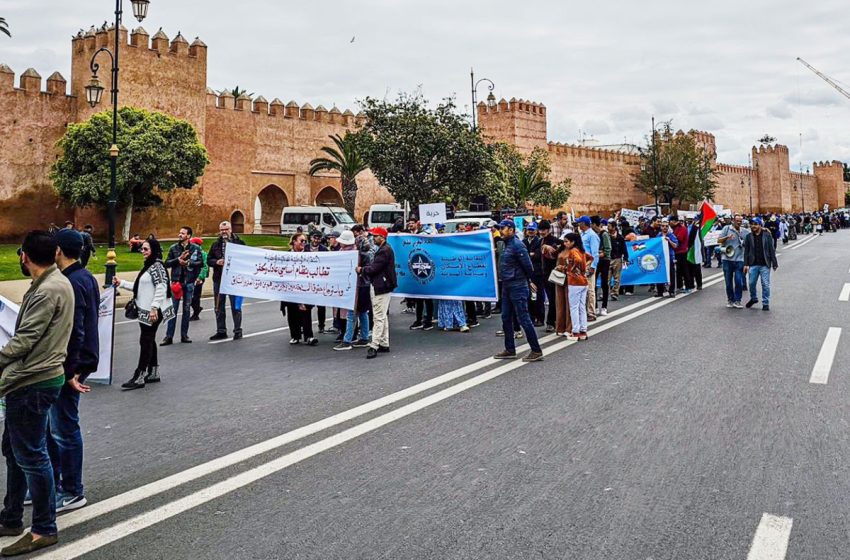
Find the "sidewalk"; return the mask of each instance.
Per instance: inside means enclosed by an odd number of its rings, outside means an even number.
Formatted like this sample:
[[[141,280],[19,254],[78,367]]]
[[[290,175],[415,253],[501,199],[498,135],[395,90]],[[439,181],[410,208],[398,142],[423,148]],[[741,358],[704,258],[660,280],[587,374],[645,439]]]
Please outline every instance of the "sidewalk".
[[[15,303],[20,304],[31,283],[31,279],[23,279],[19,280],[7,281],[0,282],[0,295]],[[122,289],[118,292],[117,305],[121,308],[132,298],[132,291]],[[202,296],[207,297],[213,295],[213,284],[210,277],[204,285]],[[138,272],[121,272],[120,279],[134,282]],[[102,289],[105,279],[105,274],[94,274]]]

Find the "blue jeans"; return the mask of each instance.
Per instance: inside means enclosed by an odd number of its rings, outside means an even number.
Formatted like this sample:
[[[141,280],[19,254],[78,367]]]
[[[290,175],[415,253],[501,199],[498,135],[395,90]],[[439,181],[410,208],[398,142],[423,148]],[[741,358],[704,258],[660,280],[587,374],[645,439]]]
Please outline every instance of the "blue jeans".
[[[757,281],[761,278],[762,298],[762,305],[769,305],[770,293],[770,266],[749,266],[749,278],[748,280],[750,296],[751,300],[758,301],[757,294]]]
[[[173,339],[176,329],[177,317],[179,314],[179,309],[181,302],[183,305],[183,312],[181,322],[181,337],[188,337],[190,319],[192,311],[191,306],[195,286],[193,282],[188,284],[183,284],[183,295],[182,300],[173,299],[173,306],[175,313],[175,317],[168,322],[166,336]]]
[[[503,283],[501,298],[502,307],[501,314],[503,328],[505,339],[505,350],[514,354],[516,350],[514,336],[514,319],[516,318],[524,331],[532,351],[537,352],[542,352],[528,309],[530,290],[526,282]]]
[[[29,487],[33,503],[32,532],[44,536],[57,534],[55,503],[56,499],[53,473],[46,445],[48,411],[59,395],[60,388],[39,388],[25,387],[6,394],[6,411],[5,428],[2,438],[2,453],[6,460],[7,471],[6,482],[6,492],[0,522],[4,527],[17,528],[23,527],[24,498]]]
[[[369,340],[369,321],[368,312],[356,313],[352,310],[347,310],[346,330],[343,341],[343,342],[351,344],[354,340],[355,328],[355,322],[359,322],[360,328],[360,340],[367,341]]]
[[[56,489],[72,496],[84,496],[82,480],[83,454],[83,441],[79,421],[79,410],[80,394],[66,383],[62,387],[57,400],[50,409],[47,439],[47,447],[53,468]]]
[[[744,281],[743,276],[743,261],[739,261],[723,260],[722,263],[726,287],[727,301],[732,302],[740,302],[742,298],[743,286]]]

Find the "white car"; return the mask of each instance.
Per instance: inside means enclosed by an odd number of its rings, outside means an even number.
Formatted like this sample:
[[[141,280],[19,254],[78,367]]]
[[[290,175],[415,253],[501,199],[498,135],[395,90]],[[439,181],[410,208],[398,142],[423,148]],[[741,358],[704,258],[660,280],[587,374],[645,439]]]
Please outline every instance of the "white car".
[[[312,225],[326,234],[335,231],[340,233],[350,229],[355,223],[353,219],[344,208],[329,206],[289,206],[284,208],[281,220],[281,235],[292,235],[298,232],[299,226],[305,234]]]

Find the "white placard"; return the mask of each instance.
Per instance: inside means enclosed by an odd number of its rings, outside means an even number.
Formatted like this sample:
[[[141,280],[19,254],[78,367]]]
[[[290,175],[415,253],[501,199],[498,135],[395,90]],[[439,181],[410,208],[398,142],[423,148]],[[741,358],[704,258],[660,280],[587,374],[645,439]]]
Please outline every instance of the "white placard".
[[[0,295],[0,348],[4,347],[14,334],[16,322],[19,310],[19,306],[13,303]]]
[[[715,246],[719,244],[718,241],[721,231],[713,231],[706,234],[703,239],[703,246]]]
[[[444,223],[447,219],[447,211],[445,203],[434,203],[430,204],[421,204],[419,207],[419,222],[425,224],[429,224]]]
[[[620,216],[626,219],[633,228],[639,225],[640,218],[645,216],[644,212],[636,210],[628,209],[622,209],[620,212]]]
[[[357,250],[329,252],[287,252],[261,249],[229,243],[226,247],[220,293],[254,298],[267,299],[310,305],[330,306],[349,310],[354,309],[357,279],[356,268],[359,254]]]
[[[691,219],[695,219],[696,217],[699,213],[698,211],[687,211],[681,210],[677,212],[677,213],[680,219],[680,220]]]
[[[98,312],[99,358],[97,371],[91,374],[87,377],[87,381],[102,383],[111,384],[112,360],[112,351],[114,327],[115,297],[115,287],[109,287],[100,294],[100,300]]]

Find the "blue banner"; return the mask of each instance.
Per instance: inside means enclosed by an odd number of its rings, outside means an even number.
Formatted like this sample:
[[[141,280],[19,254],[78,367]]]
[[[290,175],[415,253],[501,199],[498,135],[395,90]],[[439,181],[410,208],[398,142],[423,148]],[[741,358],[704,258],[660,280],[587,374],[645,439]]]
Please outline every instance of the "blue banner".
[[[387,241],[395,253],[398,286],[392,295],[396,297],[416,297],[432,299],[486,301],[494,302],[498,300],[496,267],[494,247],[490,231],[477,231],[438,235],[412,234],[390,234]]]
[[[667,240],[663,238],[654,238],[643,240],[626,242],[629,264],[624,266],[621,276],[621,285],[635,285],[662,284],[668,282],[668,272],[670,265],[670,258]]]

